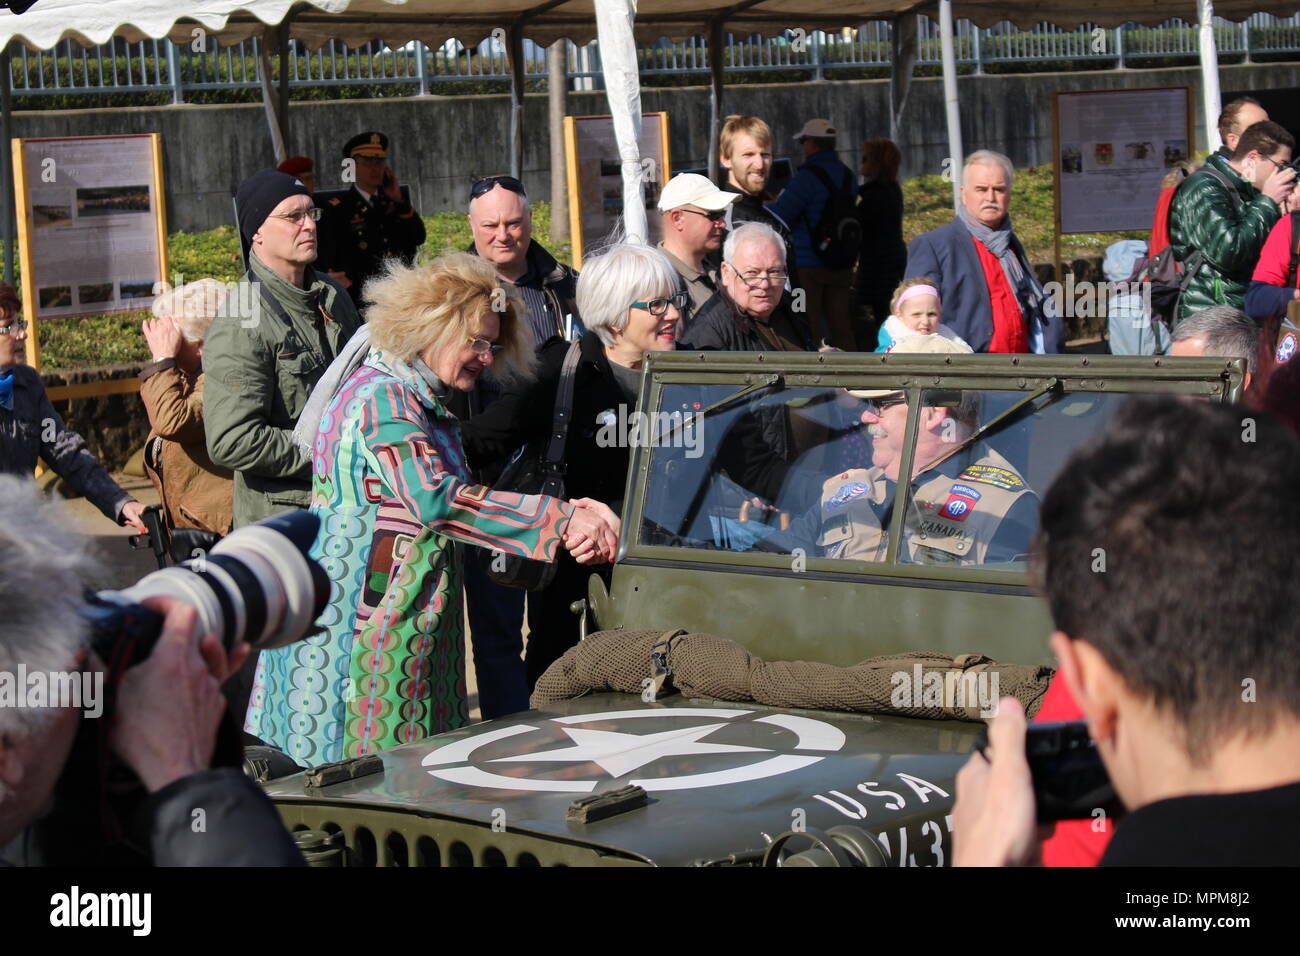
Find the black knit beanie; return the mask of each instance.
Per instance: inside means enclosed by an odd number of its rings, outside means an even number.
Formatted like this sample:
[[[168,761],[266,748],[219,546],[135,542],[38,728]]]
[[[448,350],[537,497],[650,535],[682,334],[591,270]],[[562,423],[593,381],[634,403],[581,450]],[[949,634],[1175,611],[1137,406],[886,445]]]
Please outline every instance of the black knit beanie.
[[[294,176],[271,169],[263,169],[243,181],[238,188],[235,199],[240,231],[245,241],[250,241],[269,215],[284,199],[297,195],[311,195],[303,183]]]

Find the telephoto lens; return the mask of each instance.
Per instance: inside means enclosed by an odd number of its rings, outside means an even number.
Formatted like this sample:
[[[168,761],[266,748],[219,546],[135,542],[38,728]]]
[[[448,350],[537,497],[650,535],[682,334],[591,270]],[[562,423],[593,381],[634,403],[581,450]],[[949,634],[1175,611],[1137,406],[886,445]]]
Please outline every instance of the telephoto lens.
[[[91,646],[102,659],[127,666],[148,657],[161,630],[162,616],[142,606],[142,601],[155,596],[172,596],[197,609],[195,640],[210,631],[219,635],[228,650],[243,638],[257,650],[280,647],[307,636],[327,603],[330,583],[322,567],[307,555],[316,537],[320,519],[306,511],[294,511],[239,529],[220,541],[209,553],[147,575],[129,589],[94,593],[81,613],[92,626]]]

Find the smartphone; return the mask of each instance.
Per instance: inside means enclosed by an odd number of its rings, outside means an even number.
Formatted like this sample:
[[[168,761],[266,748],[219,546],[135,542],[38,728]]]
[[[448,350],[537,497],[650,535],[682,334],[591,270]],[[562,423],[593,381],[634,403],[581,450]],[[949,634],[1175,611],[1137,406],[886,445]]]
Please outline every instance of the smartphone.
[[[1098,808],[1111,818],[1121,816],[1123,809],[1084,721],[1029,723],[1026,736],[1026,755],[1032,775],[1038,822],[1095,818]],[[981,730],[975,748],[982,753],[988,745],[987,726]]]

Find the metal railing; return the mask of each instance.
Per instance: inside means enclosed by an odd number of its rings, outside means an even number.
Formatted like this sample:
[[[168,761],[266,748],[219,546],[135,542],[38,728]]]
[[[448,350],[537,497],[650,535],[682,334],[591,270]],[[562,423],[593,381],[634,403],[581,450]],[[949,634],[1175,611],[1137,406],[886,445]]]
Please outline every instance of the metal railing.
[[[18,45],[12,54],[13,96],[121,93],[165,93],[176,103],[185,102],[187,92],[256,89],[259,85],[260,42],[255,38],[221,49],[213,43],[173,44],[167,40],[145,40],[131,45],[120,39],[90,50],[66,40],[53,50],[36,53]],[[503,43],[489,39],[468,50],[453,40],[433,49],[415,41],[397,50],[387,50],[378,42],[351,49],[333,40],[316,51],[290,46],[291,87],[371,87],[380,95],[428,94],[444,84],[468,81],[507,81],[510,75]],[[1046,70],[1066,61],[1108,61],[1121,68],[1165,58],[1196,58],[1198,50],[1197,27],[1175,17],[1156,27],[1134,25],[1105,29],[1084,25],[1069,31],[1046,23],[1025,31],[1005,22],[984,30],[959,20],[954,38],[957,61],[978,71],[997,63],[1043,63]],[[887,21],[873,21],[837,32],[806,31],[796,26],[775,38],[728,36],[728,72],[776,71],[822,79],[841,71],[887,68],[891,58],[891,27]],[[1285,18],[1258,13],[1238,25],[1216,18],[1218,52],[1226,56],[1300,53],[1300,14]],[[640,50],[641,72],[646,75],[708,74],[707,47],[702,37],[679,43],[664,41]],[[598,43],[569,48],[569,76],[577,89],[599,86],[601,72]],[[940,55],[937,23],[918,16],[918,66],[937,66]],[[546,77],[545,50],[525,39],[526,77],[534,79]],[[278,51],[270,58],[278,71]]]

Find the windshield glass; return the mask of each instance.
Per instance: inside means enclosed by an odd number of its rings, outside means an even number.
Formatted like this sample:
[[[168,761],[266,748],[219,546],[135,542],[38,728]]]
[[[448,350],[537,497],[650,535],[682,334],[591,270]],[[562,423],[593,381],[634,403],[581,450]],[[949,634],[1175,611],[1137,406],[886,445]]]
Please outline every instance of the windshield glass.
[[[922,389],[919,408],[912,409],[901,390],[773,386],[756,391],[703,417],[701,411],[739,392],[737,385],[665,385],[657,424],[650,430],[649,473],[638,543],[704,550],[803,555],[861,566],[887,561],[909,415],[918,414],[916,449],[896,560],[901,563],[1022,571],[1038,522],[1039,500],[1072,450],[1101,429],[1126,395],[1116,393],[1046,392],[963,447],[968,437],[1026,398],[1028,391]]]

